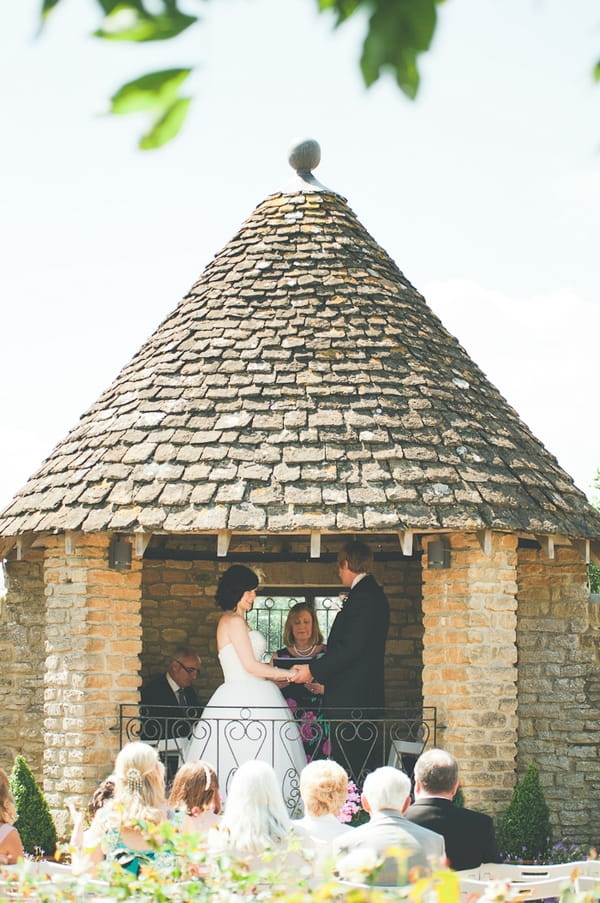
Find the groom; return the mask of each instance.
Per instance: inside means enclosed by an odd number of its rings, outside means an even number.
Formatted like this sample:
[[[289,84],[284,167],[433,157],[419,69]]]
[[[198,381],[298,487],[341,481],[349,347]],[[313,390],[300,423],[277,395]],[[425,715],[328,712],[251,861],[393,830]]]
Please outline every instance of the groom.
[[[381,718],[384,713],[384,659],[386,638],[389,624],[389,603],[384,593],[370,573],[373,561],[372,552],[364,542],[352,541],[344,545],[338,555],[338,572],[342,584],[350,590],[342,609],[336,616],[327,643],[327,652],[309,665],[296,665],[294,683],[318,682],[325,685],[324,700],[325,714],[336,720],[332,724],[332,756],[348,770],[354,781],[364,778],[363,772],[381,763],[373,761],[373,739],[365,739],[369,728],[366,724],[362,740],[360,718]]]

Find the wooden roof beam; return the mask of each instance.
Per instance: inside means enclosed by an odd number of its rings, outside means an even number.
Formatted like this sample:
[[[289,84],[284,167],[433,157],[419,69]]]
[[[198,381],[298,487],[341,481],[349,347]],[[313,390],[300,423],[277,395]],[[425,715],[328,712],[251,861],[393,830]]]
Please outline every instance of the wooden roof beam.
[[[492,531],[487,529],[483,530],[477,531],[477,537],[482,550],[486,556],[490,556],[492,551]]]
[[[316,559],[320,558],[321,552],[321,533],[313,531],[310,535],[310,559]]]
[[[407,557],[411,557],[413,553],[413,545],[414,531],[410,530],[397,532],[402,554]]]
[[[228,553],[232,535],[232,530],[221,530],[217,535],[217,557],[222,558],[226,557]]]
[[[545,535],[539,536],[539,534],[536,538],[540,545],[547,558],[551,560],[555,558],[555,537],[551,535]]]
[[[575,539],[571,541],[571,544],[574,549],[583,559],[586,564],[590,564],[591,558],[590,539],[585,539],[577,540]]]

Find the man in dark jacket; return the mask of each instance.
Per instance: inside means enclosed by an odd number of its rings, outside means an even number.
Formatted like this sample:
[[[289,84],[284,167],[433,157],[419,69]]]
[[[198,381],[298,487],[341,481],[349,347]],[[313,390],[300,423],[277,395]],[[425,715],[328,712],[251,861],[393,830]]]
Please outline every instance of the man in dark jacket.
[[[306,665],[295,665],[297,683],[317,682],[324,685],[324,713],[332,719],[332,756],[349,771],[354,781],[361,783],[365,773],[380,764],[378,742],[381,738],[381,724],[376,721],[384,716],[384,660],[386,639],[389,623],[389,603],[384,593],[371,574],[373,556],[368,546],[359,540],[345,543],[338,556],[338,572],[343,585],[349,592],[341,610],[336,617],[327,641],[327,650],[323,656]]]
[[[455,870],[476,868],[483,863],[500,862],[493,821],[489,816],[479,812],[455,806],[452,801],[459,785],[457,760],[446,751],[434,748],[422,754],[417,761],[414,769],[415,787],[415,802],[404,813],[408,820],[441,834],[445,840],[446,853],[450,867]]]
[[[200,657],[189,646],[176,649],[166,673],[155,677],[141,689],[142,740],[158,740],[176,737],[189,736],[193,721],[199,717],[201,708],[200,701],[192,684],[193,680],[197,678],[201,665]]]

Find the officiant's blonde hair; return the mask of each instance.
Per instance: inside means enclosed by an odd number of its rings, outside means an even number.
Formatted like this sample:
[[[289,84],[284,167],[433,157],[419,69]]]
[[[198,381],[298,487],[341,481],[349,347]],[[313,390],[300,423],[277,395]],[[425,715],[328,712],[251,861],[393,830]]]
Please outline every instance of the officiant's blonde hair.
[[[283,642],[285,646],[292,646],[295,642],[293,634],[293,626],[298,616],[303,612],[307,612],[311,615],[313,625],[309,643],[319,645],[323,643],[323,635],[319,625],[314,607],[306,602],[298,602],[290,609],[285,622],[283,633]]]

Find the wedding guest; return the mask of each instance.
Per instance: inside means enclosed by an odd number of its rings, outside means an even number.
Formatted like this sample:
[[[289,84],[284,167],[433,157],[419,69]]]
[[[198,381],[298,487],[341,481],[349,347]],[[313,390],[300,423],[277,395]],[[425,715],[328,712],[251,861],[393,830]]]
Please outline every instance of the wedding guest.
[[[115,780],[114,775],[111,775],[101,782],[92,795],[88,804],[88,814],[90,818],[93,818],[97,811],[104,806],[106,802],[114,796],[115,786]]]
[[[72,837],[73,857],[73,872],[78,873],[90,871],[104,859],[117,862],[137,876],[143,866],[151,863],[168,864],[173,860],[169,848],[161,849],[160,835],[151,842],[149,836],[140,826],[139,822],[147,822],[151,825],[158,825],[167,820],[169,813],[164,794],[164,768],[154,748],[142,742],[133,742],[124,746],[117,756],[114,773],[115,783],[114,795],[96,813],[88,830],[83,833],[83,813],[77,813],[70,807],[74,828]]]
[[[329,755],[330,745],[327,734],[327,728],[321,714],[324,686],[315,681],[304,684],[277,682],[297,721],[301,722],[301,734],[308,760]],[[323,654],[327,648],[323,641],[323,636],[313,606],[305,602],[296,603],[289,611],[283,630],[283,641],[285,645],[274,653],[271,663],[276,666],[283,660],[315,658]]]
[[[184,719],[196,719],[199,715],[201,704],[192,683],[198,676],[201,666],[201,660],[195,651],[188,646],[176,648],[166,672],[154,678],[141,689],[142,739],[151,741],[175,737],[188,737],[191,731],[191,723]]]
[[[221,801],[217,775],[213,767],[204,761],[192,761],[182,766],[177,772],[174,779],[168,802],[173,809],[185,812],[187,816],[183,826],[184,830],[205,835],[211,827],[218,824],[221,820]]]
[[[10,791],[8,776],[4,770],[0,768],[0,865],[7,865],[16,863],[18,859],[24,856],[23,845],[18,830],[12,826],[17,816],[14,800]]]
[[[288,878],[297,881],[303,878],[309,880],[313,877],[314,845],[306,832],[291,821],[281,795],[281,789],[274,770],[267,762],[256,760],[243,763],[232,777],[221,824],[208,835],[209,850],[217,857],[225,855],[246,869],[248,873],[258,873],[268,879]]]
[[[406,818],[443,836],[450,868],[458,870],[475,868],[483,863],[496,863],[501,861],[496,839],[493,819],[485,814],[454,805],[453,799],[459,787],[458,762],[449,752],[435,748],[421,754],[416,763],[414,771],[415,787],[415,801],[405,813]]]
[[[331,851],[331,843],[336,837],[353,830],[351,826],[338,820],[338,816],[347,798],[348,786],[348,776],[345,770],[334,760],[317,760],[307,764],[300,774],[300,792],[305,814],[302,818],[295,821],[293,825],[302,827],[315,842],[320,859],[324,860]]]
[[[357,881],[357,866],[365,856],[370,863],[369,871],[374,870],[366,882],[379,886],[398,886],[405,885],[418,874],[428,874],[441,867],[445,860],[444,838],[434,832],[408,821],[404,815],[410,803],[411,781],[405,773],[387,765],[370,773],[365,780],[361,800],[363,808],[370,814],[370,821],[334,840],[333,844],[339,875],[344,880]]]
[[[345,603],[335,619],[327,643],[327,652],[309,665],[297,664],[294,682],[303,684],[316,681],[324,685],[324,708],[328,716],[332,718],[332,756],[347,769],[355,783],[360,784],[365,773],[380,762],[381,749],[370,739],[364,742],[356,732],[357,712],[364,709],[363,718],[381,718],[384,712],[384,654],[389,621],[389,603],[384,593],[371,574],[373,558],[370,548],[362,541],[351,541],[344,545],[338,555],[338,571],[341,582],[349,591]]]

